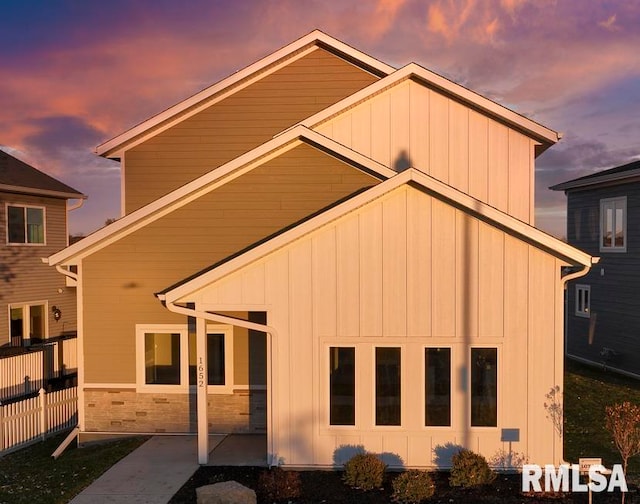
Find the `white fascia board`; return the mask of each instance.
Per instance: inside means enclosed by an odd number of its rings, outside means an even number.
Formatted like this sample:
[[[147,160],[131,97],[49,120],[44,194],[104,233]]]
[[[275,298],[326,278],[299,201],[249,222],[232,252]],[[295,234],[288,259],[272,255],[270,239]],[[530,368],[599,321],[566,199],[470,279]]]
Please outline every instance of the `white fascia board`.
[[[171,303],[187,301],[186,297],[194,293],[281,248],[344,216],[404,184],[412,182],[424,190],[477,217],[488,221],[493,225],[513,234],[554,255],[569,261],[574,264],[589,267],[596,261],[589,255],[537,229],[455,189],[414,168],[409,168],[391,178],[299,225],[294,228],[271,239],[181,285],[163,293],[155,294],[162,301]]]
[[[5,192],[32,195],[43,196],[62,199],[87,199],[87,196],[81,193],[76,193],[59,191],[18,186],[0,184],[0,192]]]
[[[121,157],[124,148],[130,148],[163,131],[219,101],[229,96],[298,59],[303,57],[321,47],[343,54],[353,61],[360,63],[362,67],[368,67],[383,75],[387,75],[395,71],[394,68],[341,42],[318,30],[316,30],[241,70],[173,106],[95,148],[98,155],[106,157]]]
[[[522,130],[535,139],[551,144],[558,142],[559,138],[558,133],[487,98],[426,69],[415,63],[410,63],[402,68],[331,106],[311,116],[299,123],[310,128],[314,128],[349,108],[353,107],[371,97],[407,79],[414,79],[422,82],[429,87],[433,87],[487,114]]]
[[[49,257],[47,262],[51,265],[63,264],[85,257],[185,205],[263,164],[267,161],[303,143],[309,144],[328,155],[335,157],[346,163],[352,164],[356,169],[364,170],[382,180],[392,177],[397,173],[379,163],[303,126],[297,126],[283,134],[263,144],[190,182],[166,195],[123,217],[110,225],[104,227],[78,242]]]
[[[640,177],[640,169],[630,170],[630,171],[611,174],[604,174],[600,176],[590,178],[583,180],[574,180],[554,185],[549,188],[552,190],[562,190],[566,191],[568,190],[577,189],[606,184],[613,185],[611,184],[630,182]]]

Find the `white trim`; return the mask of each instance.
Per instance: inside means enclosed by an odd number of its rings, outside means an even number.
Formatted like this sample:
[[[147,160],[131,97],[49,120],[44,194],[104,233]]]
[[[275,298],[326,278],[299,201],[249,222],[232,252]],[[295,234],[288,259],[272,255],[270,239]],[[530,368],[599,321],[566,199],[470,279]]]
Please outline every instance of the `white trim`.
[[[84,390],[91,389],[135,389],[137,385],[134,383],[110,383],[91,382],[83,384]]]
[[[23,194],[31,196],[43,196],[62,199],[87,199],[87,196],[81,193],[68,192],[36,188],[30,187],[0,184],[0,191],[19,194]]]
[[[491,100],[439,75],[426,69],[415,63],[411,63],[378,81],[309,117],[299,123],[312,129],[347,109],[353,107],[378,93],[407,79],[417,80],[429,87],[433,87],[446,94],[451,95],[466,104],[523,131],[529,136],[550,146],[559,141],[559,134]]]
[[[67,263],[88,256],[127,235],[137,230],[252,170],[270,160],[304,143],[322,147],[322,152],[333,156],[347,163],[351,162],[356,169],[363,169],[375,175],[381,180],[394,176],[396,172],[379,163],[303,126],[296,127],[215,169],[135,211],[48,258],[49,265]]]
[[[43,306],[43,313],[44,333],[42,339],[44,342],[49,336],[49,304],[48,300],[37,300],[35,301],[30,301],[10,303],[7,304],[8,323],[9,333],[9,343],[11,343],[11,310],[17,308],[22,308],[22,314],[23,325],[22,330],[22,346],[27,346],[31,344],[31,339],[30,335],[31,323],[30,317],[31,307],[38,306]]]
[[[361,429],[360,422],[360,417],[358,405],[358,393],[359,379],[357,370],[359,366],[358,361],[358,357],[361,352],[358,351],[358,344],[354,343],[345,343],[335,340],[324,344],[325,349],[324,353],[324,362],[321,363],[322,382],[326,389],[321,391],[321,400],[323,405],[325,405],[325,414],[323,416],[321,428],[326,431],[349,432]],[[353,348],[354,352],[354,425],[349,425],[331,424],[331,376],[330,372],[331,356],[331,348]]]
[[[366,70],[367,66],[380,74],[385,75],[395,72],[394,68],[343,43],[318,30],[314,30],[310,33],[209,87],[143,122],[97,147],[96,154],[106,157],[120,157],[124,148],[129,148],[168,128],[225,97],[233,94],[247,85],[306,55],[307,53],[322,47],[338,55],[342,53],[355,64]],[[226,91],[223,97],[215,96]],[[138,140],[134,138],[142,135]],[[243,83],[247,78],[249,82]]]
[[[599,200],[600,217],[599,240],[599,248],[600,252],[611,253],[623,253],[627,252],[628,235],[627,230],[627,196],[617,196],[619,197],[604,198]],[[603,242],[605,226],[605,212],[604,206],[612,204],[613,218],[612,241],[612,246],[604,246]],[[618,204],[622,206],[623,213],[622,217],[623,221],[622,225],[623,239],[623,246],[615,246],[616,212],[614,211],[618,208]]]
[[[12,247],[16,246],[20,247],[24,246],[33,247],[42,247],[47,245],[47,210],[46,206],[26,204],[27,203],[7,201],[5,204],[5,218],[6,222],[5,229],[5,241],[6,245]],[[25,242],[9,242],[9,207],[22,208],[24,213],[25,237]],[[33,242],[35,243],[28,242],[28,230],[27,209],[33,209],[42,210],[43,232],[43,242]]]
[[[463,193],[413,168],[409,168],[391,178],[299,225],[263,243],[203,274],[158,296],[161,300],[170,302],[183,301],[197,291],[280,248],[285,246],[302,237],[376,199],[405,184],[412,182],[423,190],[460,207],[465,211],[489,221],[535,246],[544,250],[573,264],[590,267],[595,258],[509,215]]]
[[[591,296],[590,285],[582,284],[576,284],[575,295],[575,309],[574,314],[579,317],[590,318],[590,314]],[[587,293],[587,297],[586,302],[584,297],[584,293]]]

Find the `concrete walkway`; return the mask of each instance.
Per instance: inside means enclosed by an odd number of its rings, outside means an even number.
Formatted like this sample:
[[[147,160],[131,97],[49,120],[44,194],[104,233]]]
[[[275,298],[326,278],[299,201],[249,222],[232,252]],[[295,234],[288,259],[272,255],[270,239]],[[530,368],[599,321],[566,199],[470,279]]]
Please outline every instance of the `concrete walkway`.
[[[153,437],[113,466],[71,501],[72,504],[166,504],[194,473],[199,467],[197,460],[197,436],[169,436]],[[266,435],[210,435],[209,440],[210,459],[209,465],[247,465],[266,466]]]

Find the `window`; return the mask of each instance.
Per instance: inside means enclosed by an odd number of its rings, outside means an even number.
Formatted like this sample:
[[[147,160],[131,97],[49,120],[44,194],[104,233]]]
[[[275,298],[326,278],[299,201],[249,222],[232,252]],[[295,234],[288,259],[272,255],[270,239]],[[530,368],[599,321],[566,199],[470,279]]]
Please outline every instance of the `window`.
[[[613,251],[626,252],[626,197],[604,199],[600,201],[601,219],[601,234],[600,251]]]
[[[425,348],[425,426],[451,426],[451,348]]]
[[[397,426],[401,425],[401,349],[396,347],[377,347],[375,350],[375,377],[376,381],[375,390],[375,407],[376,425],[381,426]]]
[[[137,338],[137,386],[140,391],[171,392],[187,392],[191,385],[195,391],[196,379],[196,335],[189,332],[186,325],[168,324],[164,325],[140,325],[136,326]],[[210,326],[207,329],[208,392],[213,393],[227,393],[233,389],[233,353],[232,326]]]
[[[484,427],[497,427],[497,348],[471,348],[471,354],[470,370],[471,380],[471,426]]]
[[[329,371],[330,377],[329,395],[330,409],[330,425],[355,425],[355,348],[351,347],[330,347]]]
[[[45,244],[45,229],[44,208],[34,207],[7,205],[6,209],[7,219],[7,242],[11,244]]]
[[[590,317],[590,285],[576,285],[576,306],[575,315],[583,317]]]
[[[46,303],[41,302],[30,304],[14,304],[9,306],[10,330],[11,346],[21,346],[41,341],[46,338],[47,330],[47,319],[46,321],[47,308]]]

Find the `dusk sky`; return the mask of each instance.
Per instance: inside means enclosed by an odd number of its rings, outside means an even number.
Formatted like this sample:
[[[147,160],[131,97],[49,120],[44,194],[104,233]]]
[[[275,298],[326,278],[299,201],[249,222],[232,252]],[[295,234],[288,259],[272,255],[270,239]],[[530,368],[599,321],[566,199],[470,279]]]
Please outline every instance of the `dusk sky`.
[[[376,0],[289,0],[107,1],[6,1],[1,2],[3,25],[0,35],[0,143],[7,151],[85,193],[89,198],[84,207],[70,214],[70,232],[84,235],[102,226],[107,218],[119,217],[119,164],[94,155],[95,146],[317,28],[397,68],[413,61],[564,134],[563,140],[536,160],[536,226],[558,236],[564,236],[565,195],[547,190],[549,185],[640,158],[640,1],[534,0]]]

